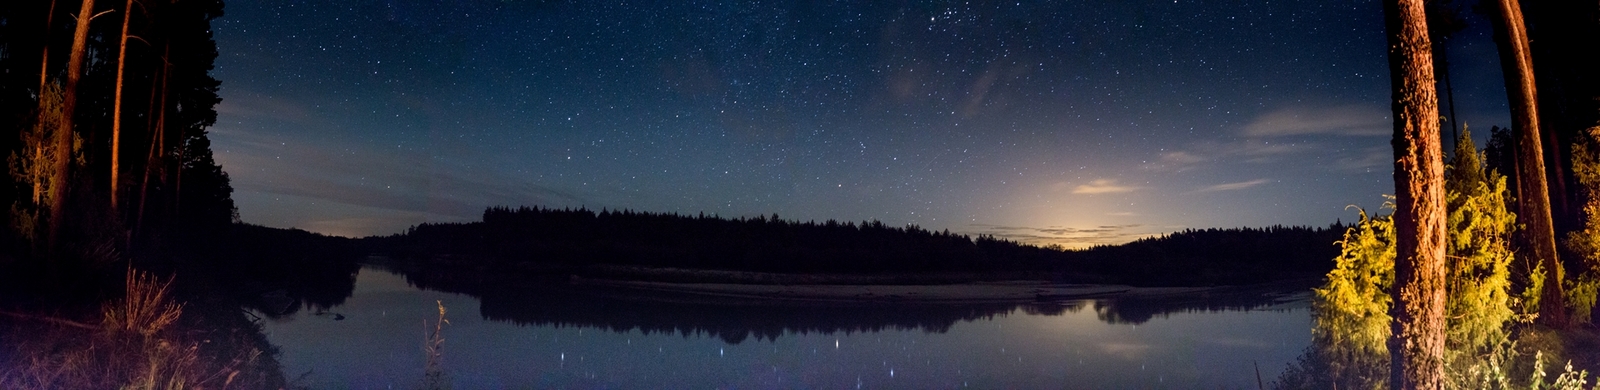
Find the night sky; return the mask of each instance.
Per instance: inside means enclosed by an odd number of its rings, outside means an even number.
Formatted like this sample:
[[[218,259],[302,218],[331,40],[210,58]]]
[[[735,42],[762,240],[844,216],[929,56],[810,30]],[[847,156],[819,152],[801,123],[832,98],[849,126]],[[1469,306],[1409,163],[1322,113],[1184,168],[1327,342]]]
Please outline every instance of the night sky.
[[[1325,224],[1357,218],[1349,204],[1375,209],[1393,189],[1389,87],[1381,6],[1376,1],[903,1],[691,2],[416,0],[301,1],[232,0],[214,27],[220,53],[213,76],[223,81],[218,123],[211,130],[218,160],[230,174],[244,221],[349,236],[399,233],[415,223],[476,221],[487,206],[589,207],[732,217],[776,214],[789,220],[865,220],[1071,246],[1112,243],[1188,228]],[[1504,90],[1488,24],[1464,10],[1470,25],[1447,42],[1459,117],[1482,140],[1491,125],[1508,125]]]

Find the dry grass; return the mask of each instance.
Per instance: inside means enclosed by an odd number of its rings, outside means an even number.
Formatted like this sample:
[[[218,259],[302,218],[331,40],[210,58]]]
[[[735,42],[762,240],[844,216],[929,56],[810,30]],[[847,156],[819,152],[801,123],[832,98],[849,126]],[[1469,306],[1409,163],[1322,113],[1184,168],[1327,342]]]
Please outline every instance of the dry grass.
[[[265,387],[260,383],[242,383],[241,374],[260,369],[262,352],[252,347],[248,340],[235,336],[231,339],[206,339],[201,332],[180,331],[176,325],[183,316],[183,305],[174,303],[169,292],[170,280],[163,282],[150,275],[130,270],[127,275],[126,297],[104,304],[99,326],[91,326],[70,320],[41,315],[15,314],[5,317],[12,322],[0,322],[0,350],[11,351],[0,355],[0,389],[217,389]],[[229,343],[243,347],[225,351],[215,346]]]
[[[103,311],[103,323],[111,332],[131,332],[148,338],[177,321],[182,312],[182,305],[173,303],[168,295],[171,280],[160,282],[153,276],[129,268],[125,278],[125,297],[119,302],[106,305]]]
[[[426,356],[425,374],[421,388],[430,390],[451,388],[442,367],[442,344],[444,340],[442,336],[442,326],[449,323],[445,316],[446,310],[441,301],[436,301],[438,308],[438,319],[434,322],[433,329],[429,333],[427,320],[423,321],[425,340],[423,348]]]

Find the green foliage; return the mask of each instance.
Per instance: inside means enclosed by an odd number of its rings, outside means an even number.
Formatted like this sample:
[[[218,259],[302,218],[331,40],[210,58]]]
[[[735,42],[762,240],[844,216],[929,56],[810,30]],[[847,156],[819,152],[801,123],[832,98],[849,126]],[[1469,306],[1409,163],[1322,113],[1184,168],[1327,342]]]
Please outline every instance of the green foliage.
[[[1572,147],[1573,171],[1584,196],[1583,214],[1584,218],[1583,228],[1569,233],[1565,241],[1566,248],[1577,257],[1576,277],[1564,282],[1572,321],[1579,323],[1590,323],[1600,288],[1600,149],[1600,144],[1600,127],[1594,127],[1582,136],[1583,140]]]
[[[1508,242],[1517,218],[1506,207],[1509,194],[1504,177],[1483,167],[1482,159],[1468,133],[1464,132],[1446,174],[1447,242],[1446,354],[1451,381],[1460,388],[1508,388],[1511,382],[1505,371],[1514,353],[1506,325],[1520,317],[1514,307],[1537,308],[1524,300],[1536,297],[1543,282],[1543,271],[1535,266],[1528,274],[1527,289],[1515,297],[1510,293],[1512,277],[1509,270],[1514,258]],[[1386,344],[1391,334],[1389,311],[1392,303],[1389,292],[1393,282],[1396,234],[1390,216],[1369,217],[1363,209],[1360,223],[1347,231],[1335,269],[1328,274],[1325,286],[1315,289],[1313,345],[1308,354],[1280,385],[1289,387],[1384,388],[1387,384],[1389,358]],[[1534,389],[1542,387],[1542,371],[1535,369]],[[1570,375],[1563,375],[1556,383],[1568,383]]]
[[[1342,388],[1372,388],[1386,381],[1388,355],[1386,343],[1391,331],[1388,310],[1392,301],[1388,291],[1394,280],[1395,240],[1397,236],[1390,216],[1370,217],[1361,209],[1360,223],[1348,230],[1339,245],[1343,249],[1336,259],[1336,268],[1328,274],[1327,285],[1314,290],[1313,308],[1314,314],[1313,341],[1318,348],[1310,353],[1318,354],[1315,360],[1325,365],[1319,369],[1333,385]]]
[[[1525,278],[1521,279],[1525,288],[1517,295],[1519,304],[1519,316],[1525,319],[1525,322],[1531,322],[1533,318],[1537,316],[1537,312],[1539,308],[1540,300],[1547,274],[1544,269],[1542,264],[1534,264],[1527,267],[1529,270]]]
[[[54,149],[50,142],[61,113],[61,99],[59,86],[51,83],[40,94],[40,109],[37,122],[32,126],[21,129],[22,147],[8,158],[9,172],[13,180],[27,190],[32,196],[19,197],[11,207],[13,229],[26,239],[35,240],[42,227],[42,217],[48,214],[49,197],[52,174],[50,163],[54,158]]]
[[[1586,274],[1565,282],[1566,303],[1571,312],[1569,317],[1576,323],[1592,323],[1592,311],[1596,306],[1597,296],[1600,296],[1600,282],[1591,274]]]
[[[61,121],[63,101],[61,87],[57,84],[50,82],[40,94],[40,106],[34,126],[22,128],[20,132],[21,148],[8,157],[9,173],[13,181],[18,184],[23,192],[11,207],[12,218],[11,227],[23,238],[34,240],[45,227],[45,217],[50,214],[51,189],[55,184],[54,161],[59,152],[53,142],[55,132]],[[82,139],[73,134],[74,151],[81,149]],[[75,152],[74,161],[80,165],[84,163],[84,155]]]
[[[1469,132],[1463,131],[1447,174],[1447,290],[1447,347],[1451,352],[1472,354],[1492,348],[1506,338],[1505,324],[1513,318],[1512,301],[1508,295],[1510,284],[1508,267],[1514,257],[1508,243],[1517,217],[1506,208],[1508,193],[1504,177],[1496,173],[1485,171]]]
[[[1545,358],[1542,352],[1535,352],[1531,370],[1525,382],[1516,382],[1510,368],[1516,366],[1519,354],[1515,342],[1503,342],[1491,348],[1473,364],[1461,372],[1456,372],[1449,376],[1449,387],[1461,389],[1519,389],[1584,390],[1587,373],[1583,371],[1574,371],[1570,361],[1553,382],[1546,382],[1547,375],[1544,365]]]

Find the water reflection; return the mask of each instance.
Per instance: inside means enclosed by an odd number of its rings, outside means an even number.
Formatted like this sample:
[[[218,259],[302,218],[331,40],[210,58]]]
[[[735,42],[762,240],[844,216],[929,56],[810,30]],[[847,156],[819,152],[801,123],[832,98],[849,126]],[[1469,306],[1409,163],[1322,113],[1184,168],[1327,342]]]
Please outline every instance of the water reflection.
[[[1261,286],[1233,287],[1218,288],[1201,294],[1175,294],[1159,296],[1133,295],[1094,301],[1094,310],[1100,320],[1114,324],[1142,324],[1157,318],[1165,318],[1175,313],[1302,309],[1308,304],[1310,296],[1308,282],[1292,282]]]
[[[876,332],[886,330],[916,330],[932,333],[945,333],[956,322],[989,319],[1015,311],[1036,315],[1059,315],[1091,307],[1097,318],[1110,324],[1140,324],[1176,313],[1256,310],[1271,307],[1302,307],[1308,296],[1300,283],[1257,287],[1221,288],[1201,294],[1149,294],[1097,300],[1073,300],[1014,303],[951,303],[817,302],[726,297],[567,284],[565,279],[555,278],[534,283],[461,279],[422,272],[383,269],[403,274],[408,284],[417,288],[470,295],[480,299],[482,318],[533,326],[569,326],[592,327],[619,332],[637,329],[646,334],[709,334],[735,345],[750,337],[766,341],[786,333]]]
[[[274,343],[282,346],[285,371],[291,378],[305,374],[304,385],[316,388],[415,387],[423,378],[422,321],[436,316],[435,299],[450,307],[451,325],[444,329],[443,369],[456,388],[749,388],[947,388],[967,386],[982,388],[1079,387],[1083,388],[1254,387],[1256,364],[1270,380],[1309,344],[1309,318],[1303,300],[1285,294],[1225,294],[1237,298],[1150,297],[1138,300],[968,304],[964,305],[761,302],[564,285],[560,282],[515,285],[457,282],[406,276],[366,267],[357,278],[354,295],[321,315],[303,312],[270,322],[265,329]]]

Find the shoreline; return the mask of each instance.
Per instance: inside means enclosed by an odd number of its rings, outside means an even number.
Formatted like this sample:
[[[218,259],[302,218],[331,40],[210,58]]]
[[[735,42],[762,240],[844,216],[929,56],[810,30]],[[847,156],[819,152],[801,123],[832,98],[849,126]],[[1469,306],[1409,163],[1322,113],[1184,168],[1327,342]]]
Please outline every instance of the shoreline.
[[[1035,281],[979,282],[932,285],[822,284],[792,285],[713,283],[685,283],[599,279],[571,277],[571,285],[612,288],[657,293],[684,294],[714,299],[723,298],[769,301],[797,301],[861,303],[1008,303],[1053,302],[1100,299],[1183,300],[1202,300],[1241,295],[1283,295],[1288,303],[1302,299],[1293,296],[1309,290],[1278,284],[1247,286],[1192,287],[1139,287],[1109,284],[1078,284]]]

